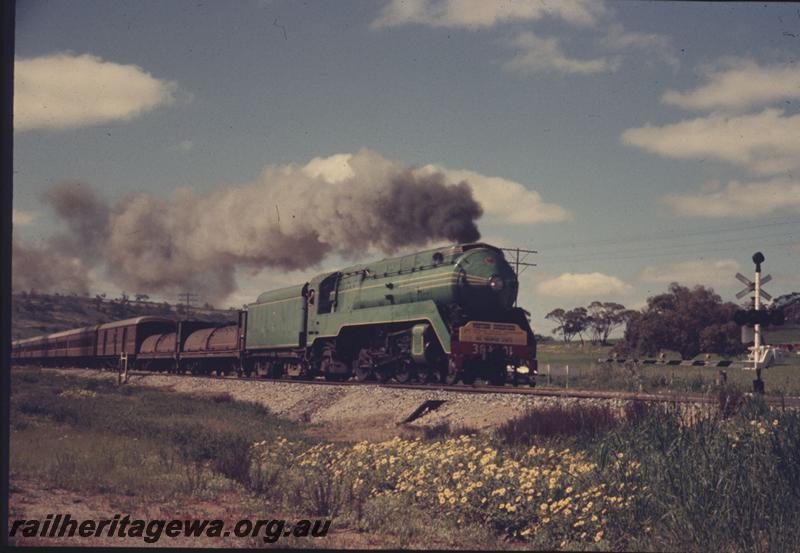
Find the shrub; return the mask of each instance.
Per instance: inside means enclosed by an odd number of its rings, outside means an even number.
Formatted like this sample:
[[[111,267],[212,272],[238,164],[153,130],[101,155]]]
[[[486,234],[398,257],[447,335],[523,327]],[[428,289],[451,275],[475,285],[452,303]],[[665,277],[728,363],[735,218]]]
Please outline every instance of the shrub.
[[[721,413],[696,420],[690,425],[684,424],[679,409],[655,410],[637,425],[626,425],[609,433],[596,448],[596,456],[601,467],[614,458],[613,451],[619,452],[641,465],[641,481],[646,483],[649,492],[642,499],[640,510],[629,513],[640,527],[651,528],[651,543],[668,545],[670,549],[690,551],[720,550],[724,551],[793,550],[800,539],[800,515],[796,508],[800,493],[800,413],[771,411],[759,400],[743,402],[738,413],[724,418]],[[627,520],[622,526],[632,526]]]
[[[39,375],[32,372],[25,372],[19,376],[20,380],[23,382],[31,384],[39,382]]]
[[[238,435],[223,435],[216,438],[214,457],[212,463],[212,468],[225,476],[246,486],[250,484],[250,474],[251,458],[250,443],[245,437]]]
[[[718,407],[719,415],[724,419],[730,418],[732,416],[738,411],[742,404],[744,399],[744,395],[738,387],[730,384],[727,384],[720,387],[718,391]]]
[[[215,393],[210,396],[211,401],[218,404],[221,403],[230,403],[234,401],[233,396],[229,393],[224,392],[220,393]]]
[[[448,421],[444,421],[432,426],[423,428],[423,435],[426,440],[434,440],[449,437],[455,437],[463,435],[468,435],[477,434],[477,429],[467,426],[460,426],[452,429]]]
[[[569,405],[558,404],[545,407],[530,409],[520,416],[510,420],[498,427],[496,435],[505,443],[511,446],[528,445],[535,443],[537,437],[571,436],[592,437],[618,424],[618,420],[611,408],[607,406],[574,403]]]
[[[655,407],[653,403],[637,399],[624,404],[624,414],[625,420],[633,424],[639,424],[645,422],[650,416]]]

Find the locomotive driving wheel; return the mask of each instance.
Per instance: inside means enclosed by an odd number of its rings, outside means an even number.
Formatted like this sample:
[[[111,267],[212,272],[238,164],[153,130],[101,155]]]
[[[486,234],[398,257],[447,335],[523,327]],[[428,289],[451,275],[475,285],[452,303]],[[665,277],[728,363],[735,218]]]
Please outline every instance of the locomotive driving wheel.
[[[374,361],[372,356],[368,349],[362,348],[359,352],[357,359],[354,362],[354,373],[357,381],[362,382],[369,380],[373,376],[374,366]]]
[[[404,384],[410,381],[412,376],[413,370],[412,364],[411,360],[406,359],[400,360],[397,364],[394,375],[394,379],[399,383]]]
[[[351,375],[348,369],[348,363],[343,361],[333,345],[329,345],[324,347],[319,365],[320,372],[322,373],[327,381],[340,382],[348,380]]]
[[[489,379],[489,383],[494,386],[504,386],[506,382],[507,378],[507,369],[504,365],[500,367],[497,367],[493,370]],[[516,371],[514,377],[515,385],[517,380]]]
[[[449,360],[446,367],[442,368],[442,373],[441,380],[447,385],[455,385],[459,380],[461,375],[460,371],[456,371],[453,361]]]
[[[461,381],[466,385],[473,385],[475,382],[477,376],[477,372],[474,367],[466,367],[462,372],[461,377]]]

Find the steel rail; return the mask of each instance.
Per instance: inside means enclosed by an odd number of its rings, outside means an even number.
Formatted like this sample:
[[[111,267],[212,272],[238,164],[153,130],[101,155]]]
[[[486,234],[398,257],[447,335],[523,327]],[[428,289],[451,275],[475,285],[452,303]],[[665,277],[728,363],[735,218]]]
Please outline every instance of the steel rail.
[[[437,391],[473,394],[507,394],[574,399],[590,399],[652,402],[650,403],[712,404],[720,402],[718,397],[710,395],[692,395],[673,392],[666,394],[605,390],[552,388],[553,387],[530,387],[526,385],[514,386],[508,383],[504,386],[476,385],[417,384],[383,383],[373,381],[361,382],[351,380],[338,382],[316,379],[312,380],[294,379],[270,379],[258,377],[249,377],[210,375],[199,375],[131,370],[128,375],[141,377],[152,376],[168,376],[189,377],[231,381],[314,385],[321,386],[368,386],[387,389],[403,389],[433,392]],[[763,396],[766,403],[772,406],[780,406],[800,409],[800,397],[792,396]],[[102,368],[97,370],[105,372]],[[754,395],[749,393],[744,396]]]

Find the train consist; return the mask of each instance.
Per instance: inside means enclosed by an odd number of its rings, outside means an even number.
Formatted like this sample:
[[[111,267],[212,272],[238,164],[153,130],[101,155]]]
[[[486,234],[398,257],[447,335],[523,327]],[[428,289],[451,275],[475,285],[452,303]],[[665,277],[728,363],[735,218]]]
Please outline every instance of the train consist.
[[[413,379],[420,382],[471,383],[480,376],[497,385],[504,383],[509,369],[536,372],[536,342],[524,311],[514,306],[518,289],[518,278],[499,248],[481,242],[429,250],[321,274],[303,284],[263,293],[238,316],[238,322],[222,325],[197,321],[177,321],[156,317],[141,317],[12,342],[12,361],[54,366],[116,367],[121,362],[146,370],[203,374],[214,371],[279,378],[286,376],[301,379],[322,376],[329,380],[370,380],[407,382]]]

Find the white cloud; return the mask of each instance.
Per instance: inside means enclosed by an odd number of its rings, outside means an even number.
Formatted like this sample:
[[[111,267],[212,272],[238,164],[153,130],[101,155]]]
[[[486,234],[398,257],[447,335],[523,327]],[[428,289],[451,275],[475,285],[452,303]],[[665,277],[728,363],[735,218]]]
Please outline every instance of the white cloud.
[[[187,153],[192,150],[193,146],[193,142],[190,138],[186,140],[183,140],[172,146],[171,147],[172,150],[177,151],[183,153]]]
[[[453,170],[437,165],[428,165],[417,170],[423,173],[443,172],[451,183],[466,181],[472,189],[474,197],[484,208],[484,221],[488,223],[505,224],[528,224],[568,221],[573,216],[567,210],[556,204],[544,202],[538,192],[528,189],[520,183],[499,177],[486,176],[469,170]]]
[[[591,273],[564,273],[557,277],[540,282],[537,286],[537,291],[540,295],[564,298],[581,297],[585,296],[600,297],[627,295],[633,291],[633,287],[616,277],[597,272]]]
[[[667,284],[675,282],[685,285],[693,285],[700,284],[716,288],[729,287],[738,283],[734,278],[735,273],[741,269],[739,263],[733,259],[702,259],[700,260],[692,260],[655,266],[648,266],[641,270],[638,277],[643,283],[662,284]]]
[[[485,0],[391,0],[372,24],[374,28],[399,26],[412,24],[425,25],[432,27],[465,28],[471,29],[484,28],[506,23],[537,20],[548,17],[562,20],[573,25],[584,26],[594,25],[598,17],[607,12],[602,3],[590,0],[561,0],[549,2],[544,0],[489,1]]]
[[[744,115],[728,115],[720,113],[660,126],[648,124],[643,127],[628,129],[621,135],[622,142],[665,157],[683,159],[697,159],[712,158],[743,166],[759,174],[773,174],[800,168],[800,115],[784,116],[784,111],[777,109],[766,109],[760,113]]]
[[[326,157],[320,157],[314,158],[305,165],[302,169],[306,174],[312,177],[320,177],[330,182],[336,183],[351,178],[355,177],[355,172],[350,163],[353,154],[343,153],[345,154],[336,154]]]
[[[620,61],[618,57],[603,57],[591,59],[585,59],[571,58],[563,51],[558,38],[541,38],[529,31],[518,34],[511,43],[517,51],[516,55],[503,65],[509,70],[526,74],[553,71],[568,74],[590,74],[608,71],[614,71],[618,68]]]
[[[627,52],[639,54],[644,53],[654,60],[661,61],[673,67],[677,67],[679,63],[675,50],[669,38],[663,35],[654,33],[645,33],[626,30],[622,24],[617,22],[609,25],[606,35],[600,41],[600,45],[610,51]]]
[[[28,225],[32,223],[36,217],[36,213],[34,212],[25,211],[14,209],[12,209],[12,226],[19,226]]]
[[[15,60],[14,126],[17,131],[36,129],[64,129],[88,126],[118,120],[129,120],[143,113],[174,101],[177,86],[174,82],[157,79],[136,65],[125,65],[104,61],[98,57],[87,54],[78,56],[64,53],[32,58]]]
[[[779,64],[760,66],[754,61],[749,59],[726,59],[713,66],[706,67],[702,70],[706,83],[696,89],[685,92],[669,90],[664,93],[661,99],[663,103],[693,110],[741,109],[783,100],[800,98],[800,67],[795,65]]]
[[[431,164],[413,170],[420,175],[428,175],[436,173],[443,173],[450,184],[466,181],[472,190],[473,196],[481,205],[484,210],[483,222],[501,224],[526,224],[559,222],[571,219],[572,214],[561,206],[543,201],[539,193],[529,189],[517,182],[498,177],[486,176],[470,170],[452,170],[439,165]],[[353,154],[344,153],[313,159],[301,168],[303,172],[312,177],[320,177],[332,183],[343,181],[356,175],[352,164]],[[395,163],[374,152],[370,169],[377,180],[379,174],[388,173]]]
[[[737,181],[731,181],[723,188],[706,186],[697,194],[676,195],[678,194],[663,196],[662,201],[668,205],[679,215],[699,217],[724,217],[755,218],[779,212],[800,213],[800,181],[777,178],[768,181],[741,183]]]

